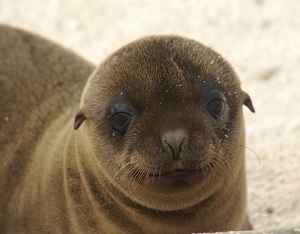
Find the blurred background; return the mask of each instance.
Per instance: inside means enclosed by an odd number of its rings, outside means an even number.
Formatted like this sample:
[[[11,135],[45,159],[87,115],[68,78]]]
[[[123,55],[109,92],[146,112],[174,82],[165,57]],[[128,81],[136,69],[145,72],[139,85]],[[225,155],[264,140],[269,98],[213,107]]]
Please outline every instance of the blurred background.
[[[95,64],[99,63],[112,52],[127,43],[140,37],[155,34],[176,34],[195,39],[211,47],[223,55],[231,63],[241,80],[243,89],[251,95],[256,111],[255,115],[244,107],[247,136],[246,150],[248,185],[248,207],[250,218],[256,229],[274,229],[300,225],[300,62],[300,0],[244,0],[211,1],[188,0],[170,0],[160,1],[146,0],[108,1],[100,0],[96,1],[80,0],[49,0],[45,1],[33,0],[0,0],[0,23],[12,25],[40,34],[78,53]]]

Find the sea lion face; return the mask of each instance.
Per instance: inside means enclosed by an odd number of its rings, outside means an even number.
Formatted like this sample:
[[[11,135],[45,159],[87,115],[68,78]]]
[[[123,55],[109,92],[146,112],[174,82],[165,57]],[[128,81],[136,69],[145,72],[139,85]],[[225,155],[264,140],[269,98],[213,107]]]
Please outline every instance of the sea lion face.
[[[94,73],[90,78],[83,94],[81,111],[76,118],[75,125],[77,129],[86,118],[85,126],[89,132],[88,136],[93,146],[93,161],[98,163],[99,174],[111,183],[130,199],[146,207],[163,210],[172,210],[185,208],[205,199],[222,187],[231,183],[231,179],[240,171],[243,164],[244,131],[242,113],[242,104],[246,104],[254,112],[249,96],[241,90],[239,81],[228,63],[219,55],[205,46],[191,40],[173,36],[146,38],[132,43],[122,48],[107,59]]]

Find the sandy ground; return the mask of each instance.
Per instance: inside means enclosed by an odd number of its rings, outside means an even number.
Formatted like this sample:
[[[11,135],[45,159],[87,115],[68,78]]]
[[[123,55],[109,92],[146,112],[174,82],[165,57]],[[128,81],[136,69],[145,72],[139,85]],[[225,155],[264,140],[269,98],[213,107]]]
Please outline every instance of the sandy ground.
[[[299,139],[300,133],[300,0],[244,0],[211,1],[189,0],[167,0],[163,1],[131,0],[124,1],[52,0],[45,1],[31,0],[0,0],[0,22],[25,28],[43,35],[77,52],[94,63],[98,63],[114,50],[130,41],[146,35],[155,34],[177,34],[193,38],[213,48],[225,56],[231,63],[240,77],[243,87],[251,96],[257,112],[253,114],[245,108],[245,114],[247,130],[247,146],[253,150],[246,150],[248,176],[249,210],[251,219],[256,229],[265,229],[289,227],[300,225],[300,143]]]

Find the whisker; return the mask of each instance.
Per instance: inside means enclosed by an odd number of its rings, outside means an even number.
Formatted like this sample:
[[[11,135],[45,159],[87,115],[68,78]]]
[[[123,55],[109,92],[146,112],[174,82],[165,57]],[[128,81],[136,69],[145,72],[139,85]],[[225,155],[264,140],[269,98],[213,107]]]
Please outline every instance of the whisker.
[[[131,164],[130,160],[129,162],[125,163],[115,174],[113,178],[117,177],[121,171],[122,172],[129,164]],[[124,163],[126,159],[125,158],[121,164],[123,164]]]
[[[134,167],[132,165],[124,174],[122,178],[121,177],[121,181],[122,181],[127,178],[128,175],[133,171]]]
[[[230,144],[235,146],[244,148],[248,150],[253,153],[256,157],[258,161],[259,165],[260,165],[261,162],[260,159],[259,155],[252,149],[250,147],[243,145],[237,144],[230,142]]]

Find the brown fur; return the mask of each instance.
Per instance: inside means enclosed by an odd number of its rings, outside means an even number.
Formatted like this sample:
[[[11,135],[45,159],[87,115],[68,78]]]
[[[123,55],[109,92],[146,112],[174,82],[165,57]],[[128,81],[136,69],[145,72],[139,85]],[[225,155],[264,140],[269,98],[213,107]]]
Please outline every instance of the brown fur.
[[[79,109],[79,99],[87,78],[92,72],[93,66],[65,49],[29,33],[2,26],[0,30],[0,112],[0,230],[9,233],[179,233],[252,229],[246,214],[246,187],[244,161],[244,127],[242,109],[244,103],[254,112],[249,96],[241,90],[239,81],[229,64],[220,56],[208,48],[191,40],[175,36],[158,36],[145,38],[127,45],[113,54],[96,69],[88,80],[82,96],[80,109],[76,116],[73,130],[74,113]],[[204,96],[214,88],[222,91],[226,105],[224,119],[215,121],[203,105]],[[126,105],[132,112],[133,118],[124,135],[112,128],[112,109]],[[176,157],[174,151],[169,150],[164,141],[174,131],[186,134],[187,140]],[[179,170],[179,175],[170,173]],[[186,176],[182,171],[190,173]]]

